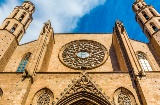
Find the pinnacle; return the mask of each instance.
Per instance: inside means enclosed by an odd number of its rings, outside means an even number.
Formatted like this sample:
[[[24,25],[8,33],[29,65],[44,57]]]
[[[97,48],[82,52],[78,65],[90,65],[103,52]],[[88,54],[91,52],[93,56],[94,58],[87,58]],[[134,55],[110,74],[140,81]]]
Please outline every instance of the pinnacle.
[[[137,2],[143,2],[145,0],[134,0]]]

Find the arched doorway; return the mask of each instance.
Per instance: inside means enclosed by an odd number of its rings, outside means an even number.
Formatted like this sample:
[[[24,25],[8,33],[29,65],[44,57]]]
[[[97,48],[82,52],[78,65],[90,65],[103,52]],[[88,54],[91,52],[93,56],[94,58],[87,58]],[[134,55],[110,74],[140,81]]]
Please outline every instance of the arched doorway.
[[[84,91],[80,91],[82,92],[78,92],[67,97],[61,99],[55,104],[58,105],[111,105],[111,103],[106,99],[101,95],[103,94],[100,94],[96,95],[92,93]]]
[[[97,104],[92,102],[92,101],[86,99],[83,99],[79,100],[69,105],[97,105]]]

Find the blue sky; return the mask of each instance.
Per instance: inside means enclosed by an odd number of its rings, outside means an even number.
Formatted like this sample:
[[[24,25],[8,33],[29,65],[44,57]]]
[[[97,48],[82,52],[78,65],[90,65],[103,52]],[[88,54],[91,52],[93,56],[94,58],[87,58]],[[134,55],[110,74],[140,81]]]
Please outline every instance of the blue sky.
[[[100,6],[98,6],[95,8],[88,14],[81,18],[80,22],[79,20],[77,27],[78,26],[74,31],[75,32],[90,33],[112,33],[115,22],[117,19],[123,22],[124,25],[130,38],[136,40],[144,42],[148,42],[148,40],[144,34],[143,33],[140,27],[136,22],[135,19],[135,15],[132,10],[132,5],[134,1],[135,0],[107,0],[104,5]],[[154,6],[158,12],[160,12],[160,8],[157,7],[160,6],[160,1],[156,0],[154,3],[155,0],[145,0],[147,4],[150,4]]]
[[[21,43],[25,43],[29,41],[36,40],[38,37],[44,22],[48,21],[46,20],[51,20],[52,26],[54,28],[54,32],[57,33],[112,33],[115,22],[117,19],[123,22],[128,34],[131,39],[138,40],[144,42],[148,42],[140,27],[136,22],[135,19],[135,15],[132,10],[132,5],[134,1],[135,0],[81,0],[66,0],[53,0],[41,1],[39,0],[29,0],[34,3],[36,7],[36,11],[33,15],[33,21],[26,32],[26,33],[22,39]],[[0,23],[2,23],[5,18],[9,15],[15,6],[20,5],[24,1],[22,0],[0,0]],[[149,0],[145,0],[147,4],[153,5],[155,7],[158,12],[160,12],[160,8],[157,7],[160,6],[160,1],[158,0]]]

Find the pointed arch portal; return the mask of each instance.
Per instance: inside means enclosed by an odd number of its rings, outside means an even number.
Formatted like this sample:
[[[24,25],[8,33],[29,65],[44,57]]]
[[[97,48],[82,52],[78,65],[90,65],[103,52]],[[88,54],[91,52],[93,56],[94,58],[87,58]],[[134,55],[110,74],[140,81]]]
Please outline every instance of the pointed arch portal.
[[[111,104],[104,94],[102,94],[102,93],[94,84],[89,77],[88,74],[85,73],[81,75],[80,78],[71,85],[69,85],[69,89],[68,89],[63,93],[61,99],[54,105],[111,105]]]
[[[109,102],[109,101],[103,99],[98,96],[91,93],[85,91],[81,91],[81,92],[76,93],[65,98],[57,103],[56,105],[111,105]]]
[[[90,101],[82,99],[82,100],[76,102],[70,105],[97,105],[95,104]]]

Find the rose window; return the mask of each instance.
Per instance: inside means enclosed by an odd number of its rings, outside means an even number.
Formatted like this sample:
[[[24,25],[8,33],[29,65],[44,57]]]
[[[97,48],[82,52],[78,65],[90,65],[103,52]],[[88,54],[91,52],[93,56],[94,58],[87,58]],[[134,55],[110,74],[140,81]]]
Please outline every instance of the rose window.
[[[101,44],[95,41],[87,40],[76,40],[78,41],[74,41],[69,43],[62,47],[62,48],[59,54],[59,57],[62,63],[67,66],[74,69],[91,69],[99,66],[105,62],[108,56],[108,52],[106,48]]]

